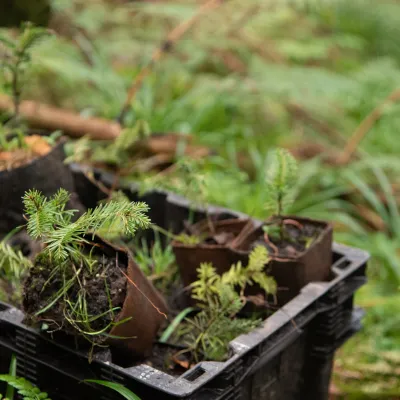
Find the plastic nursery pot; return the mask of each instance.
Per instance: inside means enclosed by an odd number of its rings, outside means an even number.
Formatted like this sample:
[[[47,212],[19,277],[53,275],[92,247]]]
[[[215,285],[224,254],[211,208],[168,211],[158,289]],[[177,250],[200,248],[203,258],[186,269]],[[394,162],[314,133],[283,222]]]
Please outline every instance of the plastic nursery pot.
[[[212,263],[219,274],[228,271],[231,265],[246,257],[247,256],[233,250],[229,247],[242,231],[249,228],[254,231],[255,225],[254,221],[247,219],[229,219],[218,221],[212,221],[212,225],[215,233],[211,232],[211,225],[208,220],[201,221],[191,226],[192,233],[204,239],[201,243],[194,245],[187,244],[174,240],[172,244],[173,249],[180,274],[184,286],[188,286],[192,283],[197,280],[197,270],[201,263]]]
[[[25,223],[23,216],[23,207],[22,198],[25,192],[30,189],[36,189],[42,192],[46,196],[53,195],[59,188],[63,188],[72,193],[72,197],[69,203],[69,207],[75,209],[82,210],[83,208],[78,200],[74,196],[75,187],[73,177],[71,171],[64,163],[64,139],[60,139],[50,152],[43,156],[34,159],[28,163],[12,169],[0,171],[0,232],[4,233],[8,232],[17,226]]]
[[[267,271],[269,275],[275,278],[278,286],[277,298],[279,307],[283,305],[298,295],[303,287],[311,282],[320,282],[329,281],[331,277],[332,251],[332,242],[333,230],[332,225],[327,222],[291,216],[285,216],[284,219],[293,220],[299,222],[306,230],[315,231],[316,237],[308,247],[302,251],[297,252],[295,256],[274,254],[277,249],[272,249],[270,245],[266,243],[262,226],[255,229],[247,235],[233,251],[248,258],[250,252],[254,246],[261,244],[265,245],[268,249],[269,253],[273,258],[268,265]]]
[[[79,278],[84,284],[84,290],[88,292],[87,300],[87,309],[91,316],[102,315],[108,312],[111,302],[113,307],[120,307],[120,310],[115,312],[113,322],[127,320],[119,325],[115,325],[103,336],[97,339],[96,344],[109,344],[118,356],[123,351],[126,359],[139,358],[149,355],[158,331],[165,319],[167,308],[165,301],[149,280],[145,276],[133,259],[132,254],[125,249],[115,246],[96,236],[92,241],[95,245],[94,255],[107,258],[101,273],[94,275],[84,275]],[[27,322],[35,324],[42,321],[47,323],[49,332],[53,330],[55,326],[64,333],[79,339],[81,334],[65,322],[64,309],[65,304],[58,302],[38,316],[33,316],[53,299],[55,290],[60,289],[49,285],[47,289],[43,289],[46,276],[50,274],[49,268],[44,267],[36,262],[38,268],[33,267],[25,282],[23,306],[28,316]],[[68,290],[69,299],[75,300],[79,286],[74,284]],[[103,310],[98,306],[103,303]],[[107,279],[107,287],[103,281]],[[104,295],[108,291],[108,296]]]

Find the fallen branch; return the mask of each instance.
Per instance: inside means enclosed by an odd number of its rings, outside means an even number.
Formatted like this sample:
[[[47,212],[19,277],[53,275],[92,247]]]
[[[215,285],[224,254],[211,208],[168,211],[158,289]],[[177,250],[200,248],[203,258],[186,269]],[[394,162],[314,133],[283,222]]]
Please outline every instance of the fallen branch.
[[[381,118],[384,113],[386,106],[392,103],[394,103],[400,100],[400,89],[396,89],[365,118],[357,128],[352,135],[348,141],[343,151],[338,160],[341,165],[347,164],[356,150],[358,146],[363,139],[377,121]]]
[[[20,106],[20,114],[30,127],[51,130],[62,130],[64,133],[74,137],[80,137],[86,135],[93,139],[110,140],[114,139],[120,134],[121,126],[117,123],[105,119],[92,117],[88,118],[83,117],[72,111],[64,110],[33,101],[23,101]],[[12,113],[13,109],[13,103],[10,97],[0,94],[0,111],[8,113]]]
[[[193,26],[198,19],[206,12],[218,6],[222,3],[222,0],[209,0],[198,8],[197,12],[192,17],[175,27],[168,35],[166,39],[162,43],[154,52],[149,62],[140,72],[136,77],[130,88],[118,119],[119,122],[122,122],[137,92],[141,86],[144,80],[150,73],[156,62],[166,53],[170,51],[174,45],[184,34],[189,28]]]

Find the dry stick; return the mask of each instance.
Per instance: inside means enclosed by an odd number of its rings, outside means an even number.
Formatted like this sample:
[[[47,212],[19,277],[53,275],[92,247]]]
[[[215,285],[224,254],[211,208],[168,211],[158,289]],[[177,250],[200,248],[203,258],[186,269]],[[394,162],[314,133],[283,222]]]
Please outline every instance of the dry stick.
[[[87,179],[101,191],[109,197],[112,195],[112,191],[108,188],[101,182],[96,180],[93,175],[91,170],[90,172],[83,171],[83,173]]]
[[[209,0],[198,8],[197,12],[193,16],[176,27],[168,34],[167,39],[163,41],[161,45],[154,52],[149,63],[141,70],[132,84],[129,90],[124,105],[118,118],[118,122],[122,122],[138,90],[141,86],[144,80],[150,73],[155,64],[163,55],[171,50],[176,41],[178,41],[191,26],[206,12],[218,6],[222,3],[222,0]]]
[[[366,117],[361,123],[350,138],[347,143],[343,151],[338,160],[339,164],[347,164],[356,150],[358,146],[362,140],[370,130],[376,122],[381,118],[384,113],[385,107],[389,104],[396,102],[400,100],[400,90],[399,88],[395,90]]]
[[[114,139],[121,133],[121,126],[117,123],[105,119],[92,117],[85,118],[74,112],[61,109],[33,101],[24,101],[20,103],[19,111],[21,116],[28,122],[30,126],[51,130],[61,130],[70,136],[79,137],[87,134],[93,139],[100,139],[107,140]],[[12,113],[14,107],[11,98],[5,95],[0,95],[0,111]]]

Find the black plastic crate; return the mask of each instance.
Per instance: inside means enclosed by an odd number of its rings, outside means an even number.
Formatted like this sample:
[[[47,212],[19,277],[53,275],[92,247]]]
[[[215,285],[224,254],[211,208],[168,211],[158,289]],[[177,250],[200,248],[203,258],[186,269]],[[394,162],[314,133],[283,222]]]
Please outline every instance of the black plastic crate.
[[[150,209],[148,214],[152,222],[157,225],[174,233],[180,233],[184,228],[184,221],[188,220],[194,223],[206,218],[206,213],[203,208],[196,206],[191,206],[189,201],[183,197],[167,191],[159,189],[153,190],[140,195],[137,183],[133,183],[127,184],[122,184],[118,183],[117,188],[121,190],[128,196],[131,201],[143,201],[147,203]],[[107,189],[115,186],[117,181],[115,175],[98,169],[75,164],[70,165],[75,181],[75,187],[80,199],[85,206],[89,208],[95,207],[99,201],[104,199],[108,196],[86,176],[89,172],[92,175],[94,180]],[[248,218],[248,216],[239,212],[216,206],[208,206],[207,211],[209,216],[218,216],[218,219],[239,218],[237,217]]]
[[[10,355],[14,352],[18,359],[18,373],[31,380],[57,400],[76,399],[92,399],[115,400],[120,399],[119,395],[104,389],[80,382],[85,379],[102,379],[122,383],[143,399],[240,400],[327,400],[334,352],[339,346],[360,328],[361,313],[353,307],[353,294],[366,280],[365,273],[368,254],[363,251],[335,244],[333,248],[335,262],[332,266],[332,279],[328,282],[313,282],[304,287],[300,294],[264,321],[263,326],[232,341],[230,347],[233,355],[225,362],[202,362],[177,378],[144,364],[123,368],[108,362],[94,361],[90,365],[84,354],[66,347],[22,323],[23,313],[11,307],[0,313],[0,349],[1,365],[8,364]]]

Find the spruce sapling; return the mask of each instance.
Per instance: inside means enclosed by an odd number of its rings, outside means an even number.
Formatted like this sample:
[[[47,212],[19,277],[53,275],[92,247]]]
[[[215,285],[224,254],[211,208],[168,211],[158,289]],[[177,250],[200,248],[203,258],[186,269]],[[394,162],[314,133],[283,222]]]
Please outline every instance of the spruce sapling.
[[[210,263],[202,263],[198,269],[198,280],[192,284],[192,298],[198,301],[198,306],[201,310],[196,316],[185,320],[178,334],[189,347],[182,352],[189,352],[196,363],[200,359],[220,361],[226,358],[229,342],[239,335],[246,333],[259,326],[262,320],[237,318],[237,314],[243,307],[246,300],[244,293],[246,287],[258,283],[266,294],[275,294],[277,289],[275,280],[267,275],[264,270],[265,265],[270,261],[267,252],[264,246],[258,246],[251,252],[248,265],[244,267],[240,262],[234,265],[224,274],[218,275],[215,268]]]
[[[298,177],[298,166],[296,161],[292,155],[285,149],[277,149],[272,154],[271,161],[266,174],[266,185],[267,201],[265,205],[266,210],[271,213],[277,223],[277,229],[280,241],[281,241],[285,238],[283,213],[293,203],[293,190]]]
[[[56,263],[62,262],[68,259],[76,262],[87,261],[82,253],[82,245],[90,242],[84,235],[97,233],[102,229],[113,224],[116,220],[120,222],[123,232],[132,237],[138,229],[146,229],[150,224],[150,220],[145,214],[148,210],[147,204],[142,202],[112,201],[99,205],[94,209],[90,209],[73,222],[72,219],[77,210],[66,210],[65,208],[70,196],[66,190],[60,189],[54,196],[49,199],[36,190],[28,190],[23,199],[26,214],[28,219],[27,230],[32,239],[39,239],[46,245],[44,253],[48,258]]]
[[[0,42],[5,46],[6,50],[5,54],[1,63],[2,69],[5,74],[7,84],[12,94],[14,109],[13,115],[11,120],[16,127],[20,124],[20,106],[22,90],[24,85],[24,80],[25,74],[32,62],[31,51],[34,45],[44,38],[50,35],[50,31],[44,28],[36,27],[32,24],[28,22],[23,24],[21,28],[22,32],[16,40],[13,40],[3,35],[0,35]]]
[[[102,246],[97,244],[94,237],[98,232],[117,227],[123,233],[131,237],[140,228],[147,228],[151,223],[145,213],[149,210],[147,204],[141,202],[111,201],[100,205],[94,209],[90,209],[74,221],[75,210],[67,210],[66,205],[70,196],[66,190],[60,189],[53,197],[47,198],[36,190],[27,191],[23,199],[27,221],[27,231],[32,238],[40,240],[45,246],[44,250],[38,254],[25,287],[25,300],[29,306],[30,317],[34,319],[49,312],[55,313],[51,318],[56,329],[60,329],[60,322],[67,325],[69,330],[78,333],[87,339],[94,345],[102,342],[104,337],[111,328],[126,321],[115,321],[116,312],[120,310],[120,305],[112,302],[111,287],[113,283],[107,272],[115,266],[118,270],[118,259],[106,258],[102,250]],[[106,304],[102,303],[101,307],[97,312],[90,311],[89,303],[94,299],[88,285],[89,281],[96,281],[98,286],[106,295]],[[39,302],[35,300],[37,296],[34,281],[45,277],[45,283],[39,295]]]

